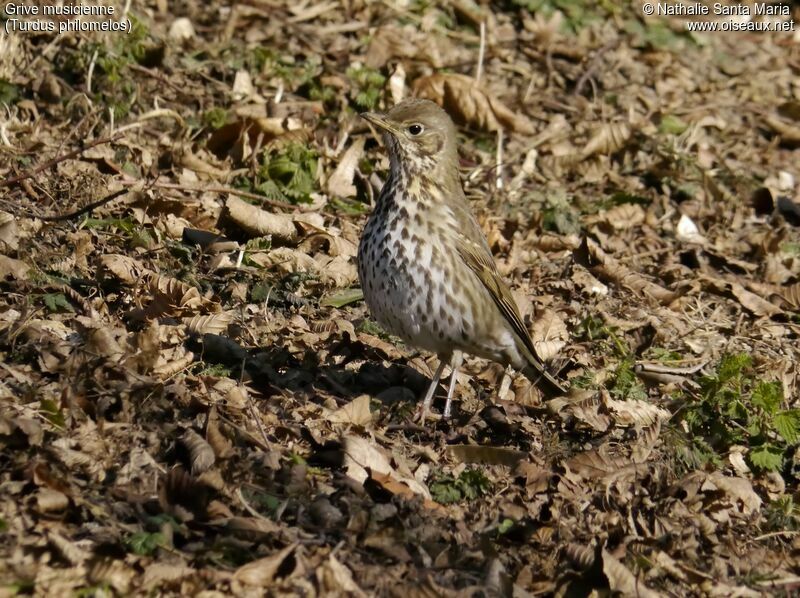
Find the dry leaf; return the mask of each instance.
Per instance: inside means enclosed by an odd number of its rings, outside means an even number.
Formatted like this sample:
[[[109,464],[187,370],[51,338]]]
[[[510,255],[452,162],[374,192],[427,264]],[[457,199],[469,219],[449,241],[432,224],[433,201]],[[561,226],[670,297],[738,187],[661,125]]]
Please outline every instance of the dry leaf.
[[[584,147],[581,153],[581,160],[596,154],[612,154],[625,147],[632,134],[630,126],[625,123],[620,122],[618,123],[608,123],[604,124],[594,131],[590,139]]]
[[[29,275],[30,267],[24,262],[4,255],[0,255],[0,281],[8,279],[23,280],[27,280]]]
[[[610,552],[603,548],[601,553],[602,557],[603,572],[608,580],[610,589],[614,592],[618,592],[625,596],[635,596],[639,598],[659,598],[663,595],[658,592],[651,590],[621,562],[613,556]]]
[[[286,563],[295,559],[294,552],[299,544],[295,543],[285,548],[270,556],[253,561],[238,568],[233,575],[233,579],[242,583],[253,586],[264,587],[270,586],[281,568],[287,567]],[[296,567],[291,561],[288,567],[291,571]]]
[[[328,180],[327,185],[328,192],[332,197],[348,198],[356,195],[356,188],[353,182],[356,170],[363,154],[366,137],[361,136],[355,139],[349,148],[345,151],[336,168]]]
[[[332,412],[327,416],[327,420],[332,423],[340,423],[364,426],[372,422],[373,417],[370,411],[370,396],[365,394],[358,397],[342,407]]]
[[[486,130],[493,131],[504,129],[525,134],[533,134],[535,131],[531,123],[526,117],[516,114],[479,85],[473,78],[464,75],[448,73],[439,73],[418,79],[414,82],[413,87],[416,96],[433,100],[443,106],[455,120]]]
[[[225,205],[227,214],[231,221],[244,231],[253,236],[270,236],[281,243],[294,244],[298,238],[297,229],[292,218],[283,214],[273,213],[246,202],[230,194]]]

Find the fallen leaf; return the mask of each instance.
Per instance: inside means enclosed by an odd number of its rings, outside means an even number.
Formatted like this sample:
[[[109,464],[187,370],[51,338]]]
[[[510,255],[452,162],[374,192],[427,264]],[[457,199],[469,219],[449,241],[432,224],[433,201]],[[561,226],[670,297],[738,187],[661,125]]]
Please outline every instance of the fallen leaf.
[[[438,73],[417,79],[413,85],[413,90],[418,97],[430,99],[442,105],[455,120],[486,130],[493,131],[504,129],[525,134],[533,134],[536,130],[526,117],[516,114],[481,86],[471,77],[465,75],[449,73]]]

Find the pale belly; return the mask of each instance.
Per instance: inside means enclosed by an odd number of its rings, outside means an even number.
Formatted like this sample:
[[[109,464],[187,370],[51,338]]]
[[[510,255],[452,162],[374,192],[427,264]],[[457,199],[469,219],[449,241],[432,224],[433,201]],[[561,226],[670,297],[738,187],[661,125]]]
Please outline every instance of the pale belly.
[[[359,275],[366,302],[373,316],[386,330],[413,345],[440,354],[448,354],[456,349],[479,355],[483,353],[474,341],[480,335],[480,308],[465,288],[464,279],[472,275],[463,264],[453,259],[435,239],[425,239],[405,233],[398,227],[376,234],[369,224],[359,247]]]

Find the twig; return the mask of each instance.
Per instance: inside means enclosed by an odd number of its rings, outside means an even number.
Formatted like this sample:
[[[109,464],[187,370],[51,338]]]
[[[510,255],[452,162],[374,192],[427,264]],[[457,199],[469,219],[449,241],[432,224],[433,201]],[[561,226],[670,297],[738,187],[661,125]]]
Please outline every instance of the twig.
[[[37,174],[61,162],[72,158],[81,154],[87,150],[102,144],[112,143],[121,137],[120,133],[116,135],[95,140],[76,149],[56,157],[43,163],[24,174],[1,181],[0,182],[0,188],[7,187],[17,184],[26,179],[32,178]]]
[[[485,20],[480,22],[480,38],[478,62],[477,65],[475,78],[476,84],[480,84],[483,72],[483,64],[485,55],[486,35],[486,27]]]
[[[128,192],[128,189],[121,189],[112,193],[73,212],[67,214],[47,216],[48,215],[43,216],[32,214],[23,214],[22,217],[35,218],[44,221],[54,222],[59,221],[68,220],[94,210],[94,209],[112,201],[118,197]]]
[[[604,54],[618,45],[619,40],[612,40],[597,50],[588,63],[587,67],[578,80],[572,95],[580,95],[584,86],[596,70],[600,60]]]
[[[157,188],[172,189],[190,192],[205,192],[231,194],[241,197],[258,201],[271,206],[287,209],[296,209],[300,207],[290,203],[273,200],[257,194],[229,187],[221,186],[212,186],[208,187],[184,185],[176,183],[166,183],[154,182],[151,186]],[[138,184],[142,181],[129,178],[123,178],[120,183],[127,186]]]
[[[502,127],[497,130],[497,140],[496,163],[496,187],[499,191],[503,189],[502,169],[503,165],[503,144],[504,140]]]
[[[99,50],[96,48],[91,58],[89,66],[87,70],[87,74],[86,83],[87,94],[92,94],[92,80],[96,62],[98,55]]]

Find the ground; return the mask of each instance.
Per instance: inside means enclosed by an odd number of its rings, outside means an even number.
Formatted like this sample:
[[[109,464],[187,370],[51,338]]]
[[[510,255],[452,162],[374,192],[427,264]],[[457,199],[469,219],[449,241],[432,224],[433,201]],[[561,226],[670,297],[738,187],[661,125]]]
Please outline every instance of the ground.
[[[800,33],[794,31],[687,32],[687,17],[644,16],[640,3],[522,0],[476,4],[459,2],[197,3],[133,2],[94,22],[124,22],[128,32],[33,32],[34,17],[6,14],[0,50],[0,578],[3,595],[481,595],[789,595],[800,590],[800,373]],[[455,417],[419,424],[413,417],[436,360],[388,335],[371,320],[358,289],[354,249],[388,168],[385,151],[358,112],[384,109],[410,94],[435,99],[457,119],[464,188],[543,359],[571,389],[563,396],[544,396],[520,375],[504,386],[502,367],[471,358],[458,378]],[[778,20],[792,25],[799,9],[787,2]]]

